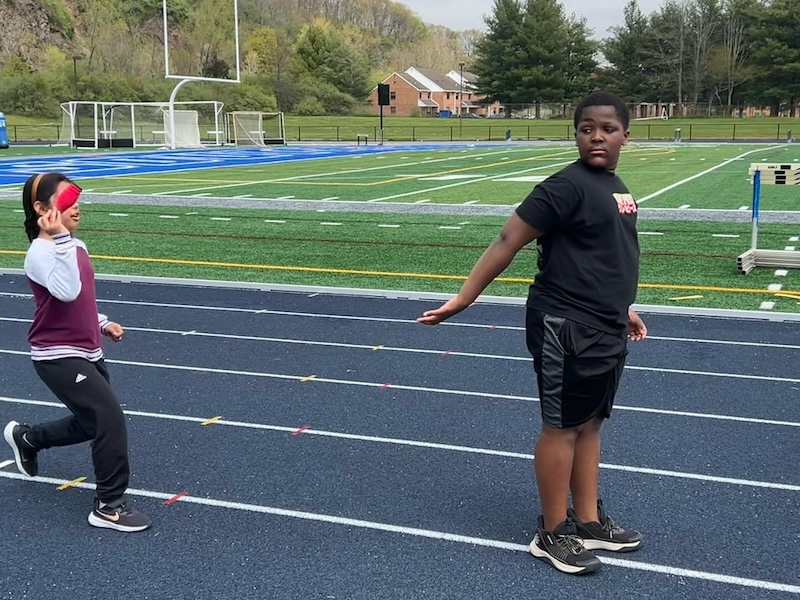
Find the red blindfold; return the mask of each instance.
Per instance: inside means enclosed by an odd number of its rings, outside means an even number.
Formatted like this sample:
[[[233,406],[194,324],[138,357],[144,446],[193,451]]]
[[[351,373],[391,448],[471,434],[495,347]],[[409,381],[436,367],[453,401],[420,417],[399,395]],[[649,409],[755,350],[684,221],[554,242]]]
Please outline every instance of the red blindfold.
[[[76,203],[82,191],[82,189],[72,182],[56,199],[56,206],[58,210],[62,212],[68,209]]]

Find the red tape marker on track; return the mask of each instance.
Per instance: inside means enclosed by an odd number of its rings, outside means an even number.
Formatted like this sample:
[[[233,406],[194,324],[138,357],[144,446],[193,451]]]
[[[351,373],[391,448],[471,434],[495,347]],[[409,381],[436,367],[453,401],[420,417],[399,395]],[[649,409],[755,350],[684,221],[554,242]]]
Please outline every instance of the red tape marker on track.
[[[388,383],[385,383],[381,385],[379,389],[383,390],[388,388],[392,384]]]
[[[310,429],[310,426],[306,425],[305,425],[292,432],[292,436],[298,436]]]
[[[168,506],[178,501],[182,498],[188,496],[188,491],[183,491],[166,500],[161,505]]]
[[[452,350],[447,350],[443,352],[443,356],[445,356],[445,357],[450,355],[451,351]]]

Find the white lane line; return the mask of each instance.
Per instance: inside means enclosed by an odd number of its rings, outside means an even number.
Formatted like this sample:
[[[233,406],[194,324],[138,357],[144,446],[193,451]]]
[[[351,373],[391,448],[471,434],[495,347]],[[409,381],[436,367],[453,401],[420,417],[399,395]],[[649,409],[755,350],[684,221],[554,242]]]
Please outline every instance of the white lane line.
[[[0,469],[2,469],[13,464],[14,464],[15,461],[13,460],[5,460],[7,461],[0,462]]]
[[[759,153],[773,149],[783,148],[780,146],[768,147],[770,148],[752,150],[744,153],[734,158],[726,160],[712,167],[701,172],[681,180],[644,197],[636,201],[640,204],[675,188],[730,164],[747,156],[754,153]]]
[[[726,378],[789,383],[800,383],[800,378],[794,378],[725,372],[707,371],[659,367],[624,365],[627,370],[667,373],[696,376]],[[322,341],[235,335],[231,334],[204,333],[193,333],[198,336],[219,338],[305,345],[360,349],[374,349],[375,345],[351,344],[336,342],[326,342]],[[527,362],[531,361],[530,357],[520,356],[457,352],[449,352],[449,356],[461,356],[475,358]],[[406,352],[426,354],[441,354],[446,351],[439,350],[382,346],[382,350],[387,351]],[[137,330],[150,333],[183,334],[184,332],[158,329],[127,327],[131,331]],[[0,317],[0,322],[30,322],[30,320],[17,318]],[[0,349],[0,353],[17,354],[17,351]]]
[[[287,311],[264,309],[256,309],[173,303],[166,303],[98,298],[97,303],[166,308],[220,312],[226,312],[250,314],[260,314],[309,318],[314,318],[362,321],[367,322],[403,324],[419,327],[419,323],[413,319],[408,319],[381,317],[375,317],[294,311]],[[767,348],[800,349],[800,345],[760,342],[750,342],[746,341],[674,337],[666,336],[648,335],[648,340],[659,340],[693,344],[697,343],[726,345]],[[450,322],[446,321],[439,326],[514,331],[525,331],[524,326],[497,325],[463,322]],[[14,299],[31,299],[32,295],[28,293],[0,292],[0,297],[6,297]],[[5,320],[16,320],[0,317],[0,321]],[[529,356],[524,358],[529,361]]]
[[[431,449],[526,460],[534,460],[533,454],[415,440],[339,432],[308,428],[303,434],[339,439],[404,446],[417,447]],[[601,463],[600,468],[649,475],[663,476],[680,479],[687,479],[796,492],[800,492],[800,485],[709,475],[699,473],[641,467],[632,465],[624,465]],[[297,430],[297,426],[285,426],[221,419],[214,422],[219,425],[248,429],[292,433]],[[194,423],[204,423],[208,418],[146,411],[123,410],[124,414],[131,416]],[[0,396],[0,402],[50,407],[65,410],[62,403]]]
[[[181,365],[175,365],[106,359],[109,363],[130,366],[193,372],[209,373],[305,382],[307,376],[215,368]],[[625,411],[716,420],[771,425],[800,427],[797,422],[783,421],[709,413],[698,413],[686,411],[629,406],[615,403],[615,409]],[[454,395],[524,402],[539,402],[539,397],[513,395],[445,388],[414,386],[394,383],[390,385],[394,390],[419,391],[433,394]],[[374,382],[315,377],[312,382],[375,388],[381,389],[385,386],[385,382]],[[0,349],[0,353],[28,357],[28,352]],[[179,335],[198,335],[194,332],[174,332]]]
[[[446,532],[311,512],[294,510],[190,495],[182,498],[181,503],[190,503],[217,508],[284,517],[385,532],[509,551],[526,553],[530,550],[527,545],[450,533]],[[714,582],[743,587],[800,594],[800,586],[776,582],[727,575],[604,556],[602,561],[608,565],[617,567]],[[60,486],[68,480],[45,477],[30,478],[19,473],[0,472],[0,477],[28,482]],[[165,500],[174,497],[174,492],[167,493],[130,487],[126,493],[134,496]],[[96,485],[82,482],[74,486],[79,489],[96,490]]]

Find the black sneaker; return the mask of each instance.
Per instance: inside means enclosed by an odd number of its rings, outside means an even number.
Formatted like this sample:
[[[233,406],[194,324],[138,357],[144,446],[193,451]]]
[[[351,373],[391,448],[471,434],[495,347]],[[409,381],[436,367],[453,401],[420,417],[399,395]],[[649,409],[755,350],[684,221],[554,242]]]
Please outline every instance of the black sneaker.
[[[11,421],[6,426],[4,430],[4,437],[13,450],[15,460],[18,470],[23,474],[34,478],[38,473],[37,451],[27,440],[25,435],[30,428],[26,425],[22,425],[15,421]]]
[[[90,525],[101,528],[108,528],[123,532],[136,532],[144,530],[151,526],[151,520],[145,515],[128,507],[126,501],[114,506],[102,503],[95,497],[94,504],[94,510],[89,514],[88,521]]]
[[[643,537],[640,532],[621,528],[605,511],[602,500],[598,500],[598,508],[599,522],[581,523],[572,509],[568,509],[568,516],[575,522],[578,534],[583,540],[585,547],[590,550],[604,550],[618,552],[629,552],[637,550],[643,546]]]
[[[530,551],[533,556],[548,562],[557,569],[565,573],[577,575],[590,573],[598,571],[602,566],[600,560],[593,554],[585,549],[581,539],[578,535],[575,523],[569,518],[557,526],[552,533],[545,530],[543,516],[539,515],[538,530],[530,544]]]

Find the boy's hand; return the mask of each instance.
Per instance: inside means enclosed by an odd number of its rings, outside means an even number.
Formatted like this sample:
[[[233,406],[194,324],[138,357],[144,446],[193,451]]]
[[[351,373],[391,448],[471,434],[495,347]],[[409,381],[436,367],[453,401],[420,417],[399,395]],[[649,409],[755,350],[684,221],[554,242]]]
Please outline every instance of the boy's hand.
[[[111,338],[113,342],[118,342],[122,340],[124,334],[124,330],[120,324],[113,322],[109,322],[106,326],[104,330],[105,335]]]
[[[628,336],[633,341],[640,341],[646,338],[647,334],[647,329],[642,319],[633,309],[629,309],[628,314],[628,325],[629,329]]]
[[[439,308],[424,312],[422,316],[417,319],[417,322],[427,325],[436,325],[458,313],[468,307],[456,296],[448,301]]]

